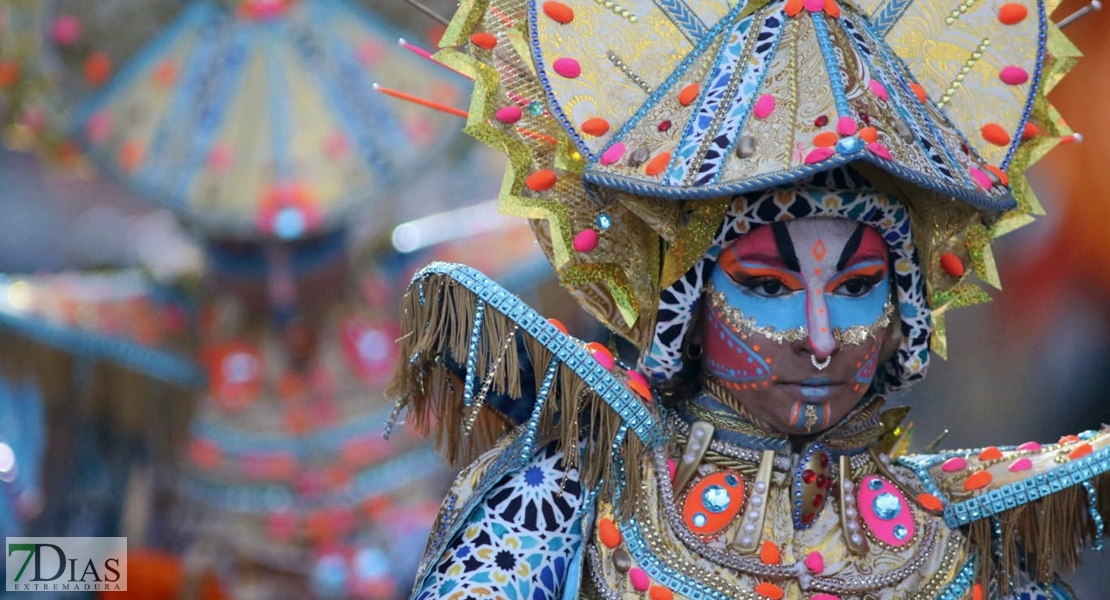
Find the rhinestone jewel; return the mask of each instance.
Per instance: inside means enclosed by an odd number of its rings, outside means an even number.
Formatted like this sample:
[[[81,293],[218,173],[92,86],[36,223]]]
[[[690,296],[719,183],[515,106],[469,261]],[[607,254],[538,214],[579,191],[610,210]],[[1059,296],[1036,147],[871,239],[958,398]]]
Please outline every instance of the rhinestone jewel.
[[[903,525],[899,524],[893,528],[893,533],[896,539],[900,540],[904,540],[908,536],[908,532],[907,528]]]
[[[858,153],[863,150],[864,146],[863,142],[858,137],[847,137],[839,140],[836,145],[837,151],[842,154],[847,155],[853,155]]]
[[[876,491],[882,489],[883,485],[882,481],[877,479],[872,479],[868,484],[869,489]]]
[[[544,107],[542,103],[538,101],[532,101],[528,106],[528,111],[530,115],[535,116],[539,116],[543,114]]]
[[[693,516],[692,520],[694,525],[698,527],[704,527],[707,522],[707,516],[701,513],[698,513]]]
[[[606,230],[611,227],[612,223],[612,219],[607,213],[602,213],[597,216],[596,223],[598,229],[602,230]]]
[[[713,513],[718,513],[722,512],[728,508],[731,500],[730,494],[724,487],[717,485],[711,485],[703,491],[702,498],[703,504],[707,510]]]
[[[901,503],[897,497],[890,493],[886,492],[877,496],[873,502],[873,509],[876,516],[881,519],[889,521],[899,516],[902,510]],[[904,539],[904,535],[903,537],[898,539]]]

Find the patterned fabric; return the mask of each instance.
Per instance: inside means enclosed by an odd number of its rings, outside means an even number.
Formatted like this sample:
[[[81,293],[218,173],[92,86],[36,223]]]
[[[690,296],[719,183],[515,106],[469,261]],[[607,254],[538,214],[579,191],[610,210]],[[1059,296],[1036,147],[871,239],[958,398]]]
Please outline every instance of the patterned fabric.
[[[1015,600],[1076,600],[1074,593],[1065,585],[1060,582],[1055,582],[1049,585],[1037,583],[1030,583],[1012,591],[1012,593],[1008,598]]]
[[[681,278],[662,292],[652,345],[641,359],[641,368],[657,380],[668,380],[682,369],[682,349],[692,316],[720,252],[739,237],[759,225],[810,217],[843,218],[870,225],[881,233],[893,256],[895,282],[903,338],[897,354],[885,367],[872,385],[878,394],[904,389],[924,376],[929,360],[929,338],[931,331],[931,313],[927,303],[919,259],[912,240],[909,211],[894,199],[863,188],[848,190],[841,186],[822,186],[812,183],[787,190],[769,190],[737,196],[716,235],[710,250]]]
[[[578,554],[582,541],[580,518],[576,518],[583,499],[576,469],[565,469],[562,453],[552,444],[537,452],[530,462],[495,485],[470,515],[467,523],[448,544],[423,583],[413,595],[416,600],[508,599],[515,600],[554,600],[562,597],[573,561]]]

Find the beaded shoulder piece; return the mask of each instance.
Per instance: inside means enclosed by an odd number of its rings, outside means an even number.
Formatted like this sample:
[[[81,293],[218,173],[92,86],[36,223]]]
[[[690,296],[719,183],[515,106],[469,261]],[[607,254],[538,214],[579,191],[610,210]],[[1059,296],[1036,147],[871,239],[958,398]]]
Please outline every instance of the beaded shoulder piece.
[[[100,273],[68,273],[26,276],[0,275],[0,328],[44,346],[84,356],[108,361],[157,380],[188,388],[203,386],[205,378],[200,368],[184,354],[188,339],[187,305],[181,298],[154,285],[138,270]]]
[[[480,272],[462,265],[434,262],[416,275],[402,301],[401,363],[387,393],[398,401],[395,414],[406,408],[417,425],[433,432],[449,461],[468,463],[487,450],[514,427],[512,416],[514,402],[531,407],[513,454],[529,457],[539,443],[555,438],[565,452],[568,468],[578,468],[587,488],[599,483],[611,494],[620,480],[631,489],[639,487],[634,468],[626,478],[609,476],[629,456],[640,456],[644,450],[665,443],[664,430],[646,380],[635,371],[621,368],[606,347],[596,343],[586,344],[568,335],[559,323],[548,320]]]
[[[941,516],[951,529],[966,528],[973,548],[979,553],[980,579],[1002,581],[1022,571],[1035,574],[1038,580],[1048,581],[1054,573],[1075,568],[1079,550],[1091,541],[1096,549],[1102,547],[1105,520],[1110,515],[1110,429],[1063,437],[1055,444],[1043,445],[1032,441],[1018,446],[951,451],[937,454],[902,456],[897,463],[914,471],[923,491],[916,499],[922,507]],[[1002,570],[1001,577],[991,575],[994,569]]]
[[[989,242],[1041,212],[1022,173],[1069,132],[1043,97],[1072,64],[1077,52],[1047,18],[1057,2],[1025,0],[1004,5],[968,0],[957,7],[930,0],[619,0],[463,0],[436,58],[476,78],[466,131],[507,154],[511,162],[501,192],[502,211],[536,220],[540,243],[568,289],[584,307],[617,332],[646,347],[662,290],[680,278],[705,252],[732,195],[792,183],[848,163],[923,205],[914,217],[935,320],[934,349],[944,355],[944,311],[990,299],[973,281],[998,284]],[[942,269],[943,254],[959,261],[959,268]]]

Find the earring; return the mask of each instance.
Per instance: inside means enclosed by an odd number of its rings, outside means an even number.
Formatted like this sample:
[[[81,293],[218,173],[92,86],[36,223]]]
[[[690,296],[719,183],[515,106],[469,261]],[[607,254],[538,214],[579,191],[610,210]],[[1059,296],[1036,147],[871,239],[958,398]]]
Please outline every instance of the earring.
[[[831,361],[831,355],[827,356],[822,363],[818,363],[815,355],[811,354],[811,362],[814,367],[819,371],[823,371],[830,365]]]

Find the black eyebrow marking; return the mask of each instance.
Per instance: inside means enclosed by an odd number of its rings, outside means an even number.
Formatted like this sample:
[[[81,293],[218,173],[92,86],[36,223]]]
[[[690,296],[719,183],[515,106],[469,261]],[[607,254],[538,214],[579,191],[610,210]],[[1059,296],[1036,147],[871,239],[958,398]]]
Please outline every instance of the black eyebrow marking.
[[[843,249],[837,264],[837,271],[843,271],[851,257],[859,250],[866,225],[860,223],[847,241]]]
[[[771,226],[776,246],[787,268],[793,271],[797,272],[801,271],[800,263],[796,255],[790,234],[784,222],[774,222]]]

